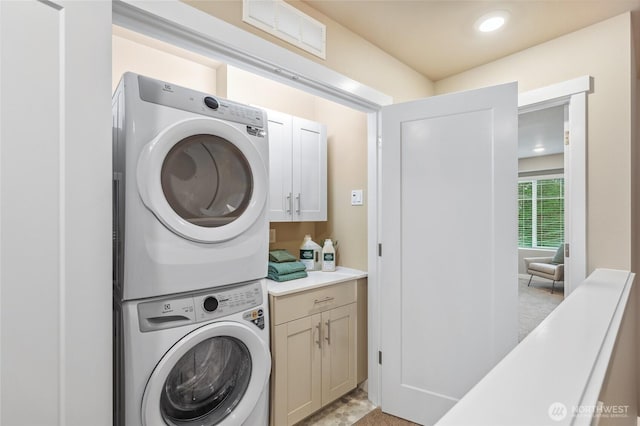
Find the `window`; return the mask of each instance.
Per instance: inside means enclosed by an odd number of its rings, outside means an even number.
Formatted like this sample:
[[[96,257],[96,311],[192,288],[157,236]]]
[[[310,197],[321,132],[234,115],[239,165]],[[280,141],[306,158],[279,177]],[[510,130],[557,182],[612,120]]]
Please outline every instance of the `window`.
[[[522,248],[556,248],[564,242],[564,178],[537,178],[535,179],[521,180],[518,184],[518,246]]]

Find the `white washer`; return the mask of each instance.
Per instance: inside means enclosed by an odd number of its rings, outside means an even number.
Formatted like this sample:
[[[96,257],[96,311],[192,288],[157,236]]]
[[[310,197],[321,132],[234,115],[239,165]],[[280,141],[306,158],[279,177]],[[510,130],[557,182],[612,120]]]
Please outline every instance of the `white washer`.
[[[125,403],[116,414],[116,424],[131,426],[189,426],[193,425],[258,426],[268,424],[269,377],[271,368],[266,282],[258,281],[169,297],[160,297],[139,301],[126,301],[122,303],[122,336],[117,340],[123,344],[124,362],[121,378],[125,383],[118,386],[116,400]]]
[[[268,236],[267,198],[268,190],[268,142],[265,131],[266,115],[262,110],[131,73],[125,73],[113,97],[114,237],[114,291],[122,301],[202,289],[263,278],[267,272]]]

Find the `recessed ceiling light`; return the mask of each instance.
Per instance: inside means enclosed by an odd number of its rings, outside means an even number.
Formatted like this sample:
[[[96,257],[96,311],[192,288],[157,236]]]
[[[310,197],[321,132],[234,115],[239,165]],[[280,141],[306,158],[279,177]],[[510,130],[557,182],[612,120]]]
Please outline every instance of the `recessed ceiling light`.
[[[474,26],[478,31],[483,32],[490,32],[495,31],[502,27],[506,22],[510,14],[506,11],[495,11],[484,15],[477,20]]]

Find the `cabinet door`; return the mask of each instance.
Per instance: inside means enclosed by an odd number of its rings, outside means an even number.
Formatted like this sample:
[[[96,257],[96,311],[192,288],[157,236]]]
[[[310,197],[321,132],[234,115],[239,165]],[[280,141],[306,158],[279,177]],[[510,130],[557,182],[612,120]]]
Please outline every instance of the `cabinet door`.
[[[356,303],[353,303],[322,313],[322,322],[324,329],[324,336],[322,360],[322,405],[325,405],[355,388],[356,384],[356,322],[357,310]]]
[[[293,171],[293,221],[327,221],[327,145],[326,126],[322,124],[293,116],[292,126],[293,136],[293,155],[292,159]]]
[[[322,341],[321,331],[322,323],[321,314],[317,314],[283,324],[274,327],[274,378],[275,382],[273,396],[273,423],[278,426],[285,425],[292,425],[321,408],[322,399],[321,395]]]
[[[293,198],[292,189],[292,170],[291,166],[292,156],[292,117],[286,114],[275,111],[267,110],[268,126],[269,152],[269,179],[270,183],[269,202],[269,220],[273,222],[292,221]]]

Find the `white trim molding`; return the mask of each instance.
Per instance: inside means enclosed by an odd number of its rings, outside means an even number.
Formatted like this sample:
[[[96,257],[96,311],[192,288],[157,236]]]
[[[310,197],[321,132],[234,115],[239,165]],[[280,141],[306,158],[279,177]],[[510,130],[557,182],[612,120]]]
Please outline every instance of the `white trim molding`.
[[[578,93],[590,92],[592,85],[592,77],[588,76],[583,76],[573,79],[525,92],[519,94],[518,102],[518,106],[521,112],[527,112],[523,109],[531,108],[537,104],[544,103],[544,108],[548,107],[549,100],[566,100],[571,96]]]

